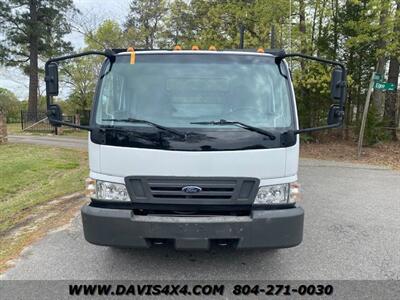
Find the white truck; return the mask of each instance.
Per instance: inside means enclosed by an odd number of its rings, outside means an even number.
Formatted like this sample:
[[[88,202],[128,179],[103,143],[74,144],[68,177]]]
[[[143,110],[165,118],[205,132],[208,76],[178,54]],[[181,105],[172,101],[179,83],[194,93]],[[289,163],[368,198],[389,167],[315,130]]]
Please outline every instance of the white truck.
[[[102,52],[92,51],[50,59],[45,66],[49,121],[56,126],[66,125],[89,130],[89,147],[90,177],[87,181],[87,192],[92,201],[81,209],[84,235],[89,243],[118,247],[148,247],[161,244],[172,244],[177,249],[209,249],[212,245],[229,246],[237,248],[283,248],[297,245],[302,242],[304,210],[295,202],[299,196],[297,180],[299,157],[299,133],[339,127],[342,123],[345,102],[346,70],[341,63],[300,54],[287,54],[283,51],[244,51],[160,50],[129,50],[115,49]],[[86,55],[105,55],[94,98],[90,126],[80,126],[63,122],[61,108],[51,100],[58,94],[58,62]],[[315,128],[299,129],[295,97],[286,57],[311,60],[332,66],[331,98],[333,103],[328,114],[328,125]]]

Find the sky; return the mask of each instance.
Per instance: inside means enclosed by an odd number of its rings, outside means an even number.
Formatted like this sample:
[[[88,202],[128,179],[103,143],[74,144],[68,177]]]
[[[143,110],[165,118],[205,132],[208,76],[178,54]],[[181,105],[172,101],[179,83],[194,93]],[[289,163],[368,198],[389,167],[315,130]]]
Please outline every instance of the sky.
[[[130,0],[117,0],[111,1],[89,0],[74,0],[74,4],[77,9],[81,11],[82,17],[94,21],[92,22],[100,23],[106,19],[112,19],[122,23],[125,19],[129,10],[129,6]],[[15,93],[20,100],[28,99],[28,77],[23,74],[18,68],[8,68],[0,67],[0,87],[8,89]],[[77,32],[73,32],[64,38],[65,40],[70,41],[76,49],[82,48],[84,45],[83,35]]]

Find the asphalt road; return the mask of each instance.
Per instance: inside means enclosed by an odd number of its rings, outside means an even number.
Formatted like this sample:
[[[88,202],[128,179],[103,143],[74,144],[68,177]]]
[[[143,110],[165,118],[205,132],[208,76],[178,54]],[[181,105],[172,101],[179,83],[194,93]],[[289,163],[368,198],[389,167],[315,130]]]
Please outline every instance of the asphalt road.
[[[81,149],[87,149],[87,139],[83,138],[78,138],[59,136],[46,136],[24,135],[8,135],[9,142],[14,143],[26,143],[40,145],[46,145],[59,147],[63,147]]]
[[[304,280],[328,279],[400,279],[400,172],[366,166],[314,160],[302,160],[299,176],[303,192],[302,204],[306,211],[303,243],[295,248],[267,251],[239,251],[220,249],[209,252],[179,252],[169,248],[162,248],[145,250],[115,249],[91,245],[84,240],[82,231],[80,215],[75,218],[70,225],[50,234],[24,251],[20,259],[16,261],[16,265],[0,277],[2,279],[148,279],[191,280],[240,279],[246,280],[255,279],[297,279]],[[80,142],[65,139],[64,143],[84,146]]]

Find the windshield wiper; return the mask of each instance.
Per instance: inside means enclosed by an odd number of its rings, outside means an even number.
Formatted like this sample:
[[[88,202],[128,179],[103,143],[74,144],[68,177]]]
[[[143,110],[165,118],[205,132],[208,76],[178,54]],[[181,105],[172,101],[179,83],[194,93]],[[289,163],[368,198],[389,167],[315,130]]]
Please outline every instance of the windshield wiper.
[[[172,133],[184,139],[185,139],[187,135],[184,133],[182,133],[171,128],[167,127],[154,123],[150,121],[132,118],[127,118],[125,119],[102,119],[102,121],[108,121],[121,122],[134,123],[138,123],[147,124],[159,129],[162,130]]]
[[[269,137],[272,141],[273,140],[277,137],[272,133],[270,132],[260,128],[245,124],[239,121],[230,121],[222,119],[221,119],[217,121],[210,121],[192,122],[189,124],[206,125],[222,125],[220,126],[227,125],[234,125],[250,131],[253,131],[264,135]]]

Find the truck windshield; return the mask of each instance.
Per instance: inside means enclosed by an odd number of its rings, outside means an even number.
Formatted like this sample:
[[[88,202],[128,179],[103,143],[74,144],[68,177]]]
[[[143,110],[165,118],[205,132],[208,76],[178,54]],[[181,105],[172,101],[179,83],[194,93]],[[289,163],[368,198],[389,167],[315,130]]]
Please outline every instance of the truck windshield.
[[[227,120],[245,123],[255,127],[270,129],[287,129],[293,125],[288,82],[280,73],[272,57],[255,55],[237,54],[173,53],[137,53],[134,65],[130,63],[130,55],[119,55],[111,67],[106,62],[102,76],[100,90],[95,111],[97,124],[112,126],[149,126],[143,123],[129,123],[116,121],[130,118],[150,121],[171,128],[216,128],[217,126],[201,124],[198,122],[209,120]],[[235,128],[234,124],[223,127]]]

